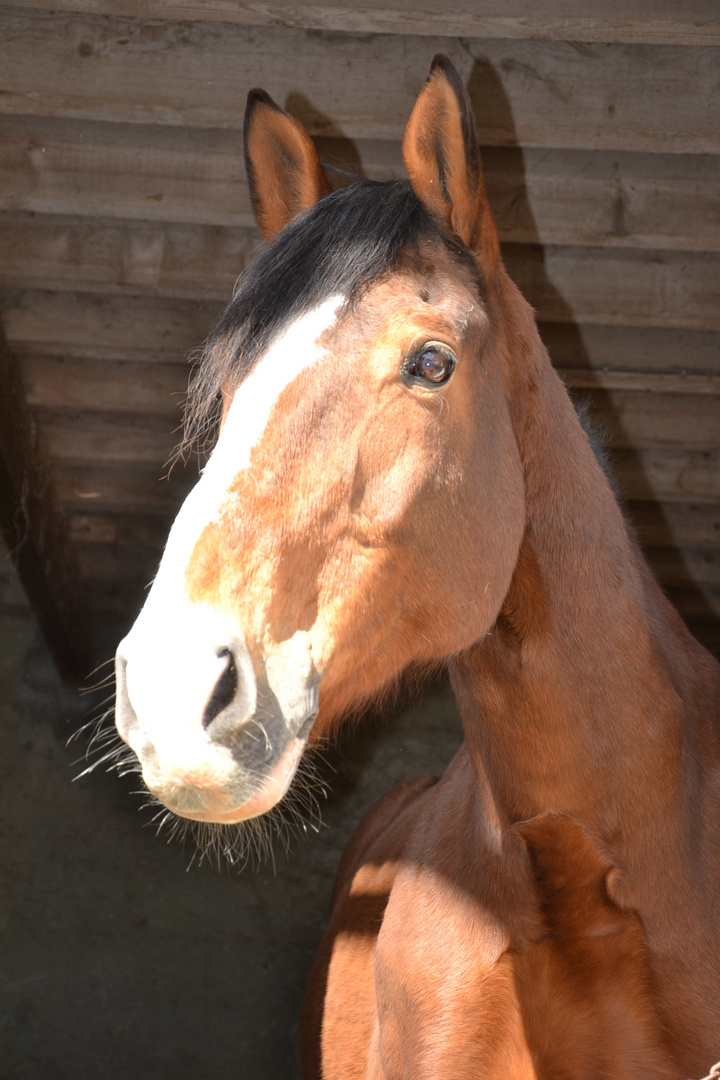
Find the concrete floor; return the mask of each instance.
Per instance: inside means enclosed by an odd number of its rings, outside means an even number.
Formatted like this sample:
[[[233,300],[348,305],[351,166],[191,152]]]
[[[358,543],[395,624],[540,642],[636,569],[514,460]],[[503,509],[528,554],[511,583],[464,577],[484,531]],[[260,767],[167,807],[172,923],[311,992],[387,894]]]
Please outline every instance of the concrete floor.
[[[366,808],[398,779],[446,764],[462,738],[453,699],[445,688],[432,689],[422,703],[350,736],[334,756],[333,793],[323,809],[323,828],[293,842],[289,856],[276,844],[275,862],[241,872],[189,864],[193,850],[157,836],[133,791],[138,782],[98,771],[74,783],[83,744],[65,748],[66,739],[81,725],[87,704],[59,682],[31,619],[21,614],[0,616],[0,1080],[166,1080],[243,1078],[292,1080],[296,1075],[296,1023],[305,977],[324,926],[334,870],[348,836]]]

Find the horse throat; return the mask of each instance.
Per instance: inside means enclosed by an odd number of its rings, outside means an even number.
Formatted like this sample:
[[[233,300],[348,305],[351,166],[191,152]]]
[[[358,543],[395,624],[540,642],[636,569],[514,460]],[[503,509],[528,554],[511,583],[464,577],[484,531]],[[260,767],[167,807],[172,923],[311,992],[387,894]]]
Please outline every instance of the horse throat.
[[[552,810],[580,817],[598,834],[610,838],[624,821],[657,820],[659,798],[667,801],[669,815],[684,783],[683,762],[687,762],[686,704],[680,675],[668,658],[667,639],[680,636],[682,648],[691,648],[690,637],[656,586],[624,521],[608,481],[576,417],[559,379],[549,369],[534,397],[532,414],[518,439],[525,474],[527,525],[511,585],[493,629],[451,664],[451,674],[473,762],[487,777],[500,813],[512,824]]]

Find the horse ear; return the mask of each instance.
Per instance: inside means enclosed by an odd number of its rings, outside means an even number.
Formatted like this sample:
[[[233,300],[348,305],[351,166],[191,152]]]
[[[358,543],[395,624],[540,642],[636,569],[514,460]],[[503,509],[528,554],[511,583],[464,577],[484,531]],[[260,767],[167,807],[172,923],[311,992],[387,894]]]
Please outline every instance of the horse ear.
[[[304,127],[296,120],[286,113],[263,90],[255,89],[248,94],[244,123],[244,153],[246,170],[253,207],[261,232],[267,241],[298,213],[312,205],[331,190],[313,143]]]
[[[429,76],[419,95],[406,127],[403,140],[403,156],[414,191],[428,210],[458,237],[476,254],[486,275],[491,277],[500,261],[499,242],[484,186],[474,120],[470,100],[457,71],[447,56],[438,53],[433,61]]]

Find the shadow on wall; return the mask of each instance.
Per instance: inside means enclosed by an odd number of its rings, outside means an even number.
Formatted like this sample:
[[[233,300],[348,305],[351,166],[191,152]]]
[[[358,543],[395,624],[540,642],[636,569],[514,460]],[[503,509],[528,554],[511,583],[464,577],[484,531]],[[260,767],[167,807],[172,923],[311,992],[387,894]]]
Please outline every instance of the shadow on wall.
[[[527,247],[505,242],[502,246],[506,267],[533,306],[551,312],[554,320],[539,328],[553,360],[552,341],[558,323],[563,326],[562,361],[558,366],[592,370],[593,365],[583,340],[582,329],[571,306],[556,286],[548,270],[545,246],[541,241],[528,195],[523,151],[519,144],[509,99],[504,89],[501,75],[488,61],[475,61],[467,86],[475,114],[482,128],[482,118],[492,114],[492,128],[500,128],[506,135],[508,146],[503,152],[505,167],[515,180],[511,192],[507,192],[492,171],[492,154],[486,171],[488,195],[502,234],[504,227],[521,233],[533,247],[529,253],[531,265],[527,265]],[[609,393],[599,385],[591,391],[570,391],[570,395],[594,432],[594,439],[602,445],[613,435],[614,441],[623,447],[623,472],[632,475],[635,492],[643,496],[647,510],[651,513],[653,541],[663,548],[663,567],[670,581],[682,581],[686,610],[691,611],[700,631],[703,625],[714,620],[714,612],[701,587],[693,581],[692,572],[675,540],[672,526],[655,496],[641,456],[635,446],[634,434],[617,410]],[[613,196],[615,208],[614,227],[619,235],[627,235],[622,198],[615,178]],[[623,490],[622,478],[613,474],[613,455],[610,446],[609,465],[613,485],[621,500],[630,498]]]

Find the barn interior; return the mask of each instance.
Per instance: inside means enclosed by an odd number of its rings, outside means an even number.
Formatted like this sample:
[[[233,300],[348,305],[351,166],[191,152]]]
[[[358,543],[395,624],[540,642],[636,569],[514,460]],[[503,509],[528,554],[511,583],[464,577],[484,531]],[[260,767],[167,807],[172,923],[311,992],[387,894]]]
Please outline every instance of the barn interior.
[[[697,638],[720,652],[720,303],[720,18],[714,0],[603,3],[517,0],[449,0],[441,15],[434,0],[249,4],[239,0],[17,0],[0,8],[0,514],[5,545],[0,558],[0,936],[0,1078],[294,1076],[296,1019],[305,976],[321,933],[335,864],[361,813],[398,778],[445,764],[462,738],[454,705],[443,681],[426,688],[425,698],[362,719],[330,756],[322,826],[241,873],[194,859],[192,845],[163,842],[133,792],[138,782],[95,770],[79,780],[87,737],[69,740],[110,690],[87,693],[142,604],[174,515],[199,473],[197,459],[171,468],[190,364],[261,241],[254,223],[242,161],[242,123],[247,91],[260,85],[307,126],[328,166],[380,179],[404,176],[400,147],[403,127],[435,52],[448,53],[473,99],[488,190],[509,272],[533,306],[553,363],[604,439],[616,486],[653,571]]]

